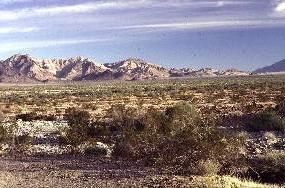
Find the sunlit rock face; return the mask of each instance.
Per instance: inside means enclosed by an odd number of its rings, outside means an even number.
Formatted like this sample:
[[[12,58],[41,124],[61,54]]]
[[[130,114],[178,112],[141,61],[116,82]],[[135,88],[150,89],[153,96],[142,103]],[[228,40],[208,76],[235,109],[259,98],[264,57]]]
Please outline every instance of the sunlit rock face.
[[[58,81],[71,81],[94,80],[146,80],[167,79],[173,77],[202,77],[225,76],[233,76],[248,75],[249,73],[244,72],[234,69],[230,69],[225,71],[221,71],[210,68],[203,68],[198,70],[194,70],[190,68],[183,68],[179,69],[175,68],[170,69],[144,61],[144,60],[136,58],[131,58],[113,63],[105,64],[101,64],[92,59],[79,56],[67,59],[38,59],[26,54],[26,55],[17,54],[3,61],[0,61],[0,78],[2,82],[35,82]]]

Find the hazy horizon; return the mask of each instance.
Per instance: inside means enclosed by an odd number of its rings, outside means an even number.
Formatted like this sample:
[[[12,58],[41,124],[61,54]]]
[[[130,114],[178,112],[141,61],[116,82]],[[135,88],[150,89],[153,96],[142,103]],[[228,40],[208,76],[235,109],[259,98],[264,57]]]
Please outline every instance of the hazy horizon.
[[[285,0],[225,0],[221,1],[207,0],[169,0],[165,1],[159,0],[109,0],[105,1],[97,0],[72,0],[68,1],[50,0],[43,1],[37,0],[2,0],[0,4],[0,59],[3,60],[17,53],[30,55],[40,58],[64,58],[76,56],[89,57],[96,60],[100,63],[109,63],[132,57],[141,58],[152,63],[167,67],[186,67],[195,68],[208,67],[219,69],[237,68],[242,70],[249,71],[277,62],[285,58]]]

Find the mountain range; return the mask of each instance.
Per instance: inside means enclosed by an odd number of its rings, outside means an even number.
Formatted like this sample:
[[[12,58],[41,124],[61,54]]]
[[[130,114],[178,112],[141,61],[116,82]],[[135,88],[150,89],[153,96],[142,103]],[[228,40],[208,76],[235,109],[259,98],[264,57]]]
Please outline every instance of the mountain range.
[[[256,70],[252,73],[259,74],[274,73],[285,73],[285,59],[283,60],[282,60],[269,66],[266,66],[262,68]]]
[[[129,81],[134,80],[147,80],[166,79],[180,77],[205,77],[228,76],[245,76],[251,74],[248,72],[240,71],[235,69],[231,69],[224,71],[217,70],[210,68],[203,68],[199,70],[193,70],[189,68],[184,68],[180,69],[174,68],[169,69],[158,65],[152,64],[140,59],[131,58],[113,63],[101,64],[89,58],[79,57],[75,57],[67,59],[40,59],[32,57],[29,55],[17,54],[3,61],[0,61],[0,81],[5,83],[26,82],[68,81],[78,81],[91,80],[95,81],[104,80],[125,80]],[[274,67],[279,68],[279,65]],[[280,64],[284,64],[284,62]]]

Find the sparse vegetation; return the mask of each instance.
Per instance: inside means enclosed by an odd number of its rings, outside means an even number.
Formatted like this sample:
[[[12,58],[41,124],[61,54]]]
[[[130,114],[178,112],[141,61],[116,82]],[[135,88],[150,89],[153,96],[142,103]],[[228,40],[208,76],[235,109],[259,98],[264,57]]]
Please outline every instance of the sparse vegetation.
[[[260,131],[280,131],[284,132],[285,130],[285,118],[282,117],[275,112],[273,111],[265,111],[267,112],[262,112],[251,116],[247,122],[244,122],[245,124],[246,129],[249,131],[255,131],[253,132]]]
[[[285,127],[284,118],[284,97],[285,91],[284,76],[271,76],[257,77],[253,76],[246,78],[213,78],[172,80],[149,82],[131,82],[87,83],[61,85],[27,86],[18,87],[6,86],[0,89],[0,99],[2,107],[1,121],[3,125],[16,124],[26,131],[35,131],[31,134],[18,134],[12,135],[8,126],[0,126],[0,141],[7,145],[15,147],[18,155],[35,146],[49,145],[66,149],[65,153],[81,154],[91,157],[110,156],[117,161],[123,160],[150,167],[159,169],[162,173],[188,176],[219,177],[225,175],[245,177],[264,182],[280,183],[283,176],[283,140]],[[29,122],[41,125],[44,131],[45,125],[63,124],[47,135],[35,136],[38,132],[28,128]],[[96,147],[99,142],[106,144],[101,147]],[[47,147],[43,151],[52,149]],[[225,180],[221,177],[221,181]]]

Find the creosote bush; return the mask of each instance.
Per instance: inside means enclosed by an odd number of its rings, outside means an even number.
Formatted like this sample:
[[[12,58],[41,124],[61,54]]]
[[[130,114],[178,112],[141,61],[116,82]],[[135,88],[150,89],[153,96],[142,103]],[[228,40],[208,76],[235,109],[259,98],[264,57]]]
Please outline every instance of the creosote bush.
[[[54,121],[56,120],[56,116],[52,115],[38,115],[37,113],[33,112],[30,113],[22,114],[15,115],[17,116],[15,117],[17,120],[20,119],[24,121],[42,120],[49,121]]]
[[[74,109],[76,108],[69,108],[71,109],[67,109],[65,115],[65,119],[67,120],[69,127],[66,132],[66,142],[69,144],[73,145],[77,145],[83,142],[88,139],[89,135],[90,121],[91,116],[90,115],[87,111],[79,110]]]
[[[217,175],[219,173],[221,166],[222,165],[218,162],[212,160],[206,159],[208,160],[199,160],[198,164],[197,165],[197,169],[198,173],[202,174],[203,175]]]
[[[0,143],[1,143],[7,140],[7,139],[9,135],[7,134],[9,134],[6,128],[1,124],[0,125]]]
[[[14,144],[17,146],[26,146],[32,142],[32,137],[27,134],[22,134],[24,135],[15,136],[14,139]]]
[[[220,131],[216,126],[214,121],[204,120],[200,117],[196,109],[191,105],[187,103],[180,103],[161,112],[156,110],[151,110],[142,117],[131,117],[125,125],[120,138],[116,144],[114,150],[114,155],[118,157],[122,157],[144,162],[147,164],[165,167],[172,172],[184,174],[198,174],[200,175],[218,173],[222,172],[226,173],[230,172],[236,161],[241,158],[240,149],[242,145],[242,141],[238,138]],[[208,171],[204,168],[206,163],[212,164],[212,170]]]
[[[281,99],[279,103],[277,105],[275,109],[279,115],[280,115],[285,118],[285,98],[283,99]]]
[[[65,134],[61,134],[60,139],[60,143],[65,144],[70,144],[75,146],[80,144],[86,141],[95,139],[99,141],[104,141],[105,143],[109,143],[109,142],[113,143],[113,138],[112,136],[117,134],[120,128],[120,126],[115,125],[108,123],[104,121],[93,121],[91,120],[91,116],[89,112],[82,110],[78,110],[74,108],[69,108],[71,109],[67,109],[64,117],[65,119],[68,123],[69,127],[65,130]]]
[[[32,142],[33,141],[33,137],[32,137],[28,134],[27,133],[19,135],[15,135],[14,132],[17,128],[17,126],[15,122],[14,124],[7,126],[0,125],[0,143],[9,145],[9,154],[15,155],[22,154]]]
[[[282,117],[274,111],[265,111],[257,114],[251,115],[247,121],[248,122],[244,122],[245,128],[249,131],[255,132],[262,131],[285,131],[285,118]]]
[[[101,156],[99,155],[103,156],[107,155],[107,150],[103,148],[100,148],[96,147],[98,148],[87,148],[84,152],[85,155],[96,156]]]

